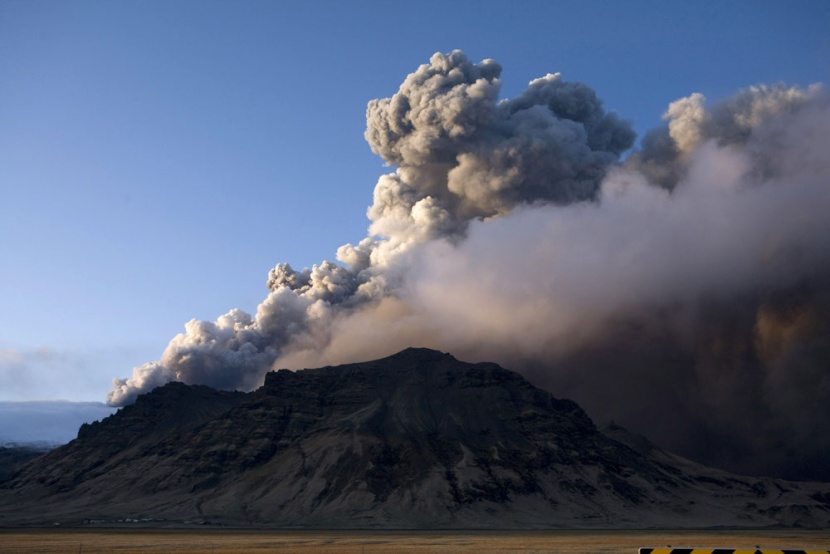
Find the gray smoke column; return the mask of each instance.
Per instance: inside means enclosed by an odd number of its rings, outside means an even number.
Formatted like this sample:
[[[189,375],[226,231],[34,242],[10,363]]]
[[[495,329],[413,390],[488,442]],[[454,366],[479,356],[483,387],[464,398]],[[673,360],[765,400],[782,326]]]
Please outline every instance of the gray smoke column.
[[[213,322],[193,320],[171,341],[160,360],[134,369],[132,378],[116,380],[107,400],[113,405],[131,404],[136,395],[173,380],[247,390],[257,386],[282,352],[326,341],[335,320],[365,305],[392,298],[406,279],[409,252],[414,246],[445,238],[462,239],[469,221],[509,213],[516,205],[553,202],[563,204],[594,199],[606,170],[632,143],[635,135],[628,124],[605,112],[593,91],[584,85],[565,82],[556,74],[533,81],[527,91],[515,100],[498,102],[500,66],[489,59],[475,65],[460,50],[446,55],[437,54],[407,78],[392,98],[369,102],[366,137],[373,150],[397,170],[379,179],[368,215],[372,222],[368,237],[356,245],[346,244],[336,254],[345,267],[328,261],[299,272],[287,264],[278,264],[268,275],[269,296],[260,304],[254,318],[237,308]]]
[[[599,423],[613,419],[689,457],[738,471],[830,480],[830,133],[830,99],[823,87],[756,86],[712,106],[698,93],[672,103],[665,112],[666,125],[645,136],[640,151],[619,162],[635,138],[628,124],[605,110],[590,87],[551,75],[536,80],[516,99],[498,100],[500,67],[489,59],[476,65],[458,51],[434,57],[407,78],[393,97],[368,104],[366,137],[372,149],[396,169],[378,180],[366,240],[339,248],[337,260],[299,271],[281,263],[268,274],[269,293],[253,318],[236,309],[214,323],[193,321],[169,345],[161,360],[134,370],[132,379],[116,380],[109,402],[119,405],[132,401],[136,395],[172,379],[246,390],[256,386],[270,367],[300,368],[370,359],[410,346],[433,346],[470,361],[492,360],[519,371],[557,395],[577,399]]]

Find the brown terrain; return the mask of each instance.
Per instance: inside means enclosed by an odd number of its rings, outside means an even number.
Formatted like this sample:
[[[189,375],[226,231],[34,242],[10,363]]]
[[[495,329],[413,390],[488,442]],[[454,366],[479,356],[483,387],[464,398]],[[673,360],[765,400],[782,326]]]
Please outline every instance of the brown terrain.
[[[754,553],[755,548],[830,551],[830,539],[825,532],[799,530],[735,531],[572,531],[324,531],[158,530],[149,529],[129,530],[98,529],[94,530],[46,530],[0,531],[0,551],[22,554],[62,554],[67,552],[136,554],[157,553],[195,554],[199,553],[226,554],[258,553],[303,554],[499,554],[512,552],[526,554],[637,554],[639,547],[685,547],[696,546],[712,548],[746,549]]]

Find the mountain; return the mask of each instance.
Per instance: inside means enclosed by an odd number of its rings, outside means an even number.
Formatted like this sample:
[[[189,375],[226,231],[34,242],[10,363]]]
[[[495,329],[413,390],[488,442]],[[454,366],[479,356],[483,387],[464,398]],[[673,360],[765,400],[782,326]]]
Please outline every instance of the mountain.
[[[335,367],[269,373],[262,388],[250,393],[216,391],[206,387],[171,383],[139,397],[135,403],[101,421],[81,427],[77,439],[34,460],[0,486],[0,526],[50,523],[79,524],[85,521],[145,520],[171,525],[190,523],[269,527],[386,528],[704,527],[715,526],[830,526],[830,484],[743,477],[708,468],[659,450],[646,440],[615,426],[601,432],[576,403],[551,396],[515,373],[489,363],[470,364],[428,349],[409,349],[384,359]]]

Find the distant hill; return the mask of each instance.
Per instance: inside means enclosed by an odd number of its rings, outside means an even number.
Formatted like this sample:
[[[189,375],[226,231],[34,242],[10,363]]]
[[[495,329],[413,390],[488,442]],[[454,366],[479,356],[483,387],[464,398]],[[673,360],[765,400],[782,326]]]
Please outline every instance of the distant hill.
[[[12,477],[25,465],[34,459],[43,455],[52,448],[46,446],[28,445],[8,445],[0,446],[0,483]]]
[[[171,383],[139,397],[136,403],[101,421],[81,427],[77,439],[30,462],[15,477],[0,484],[0,526],[134,519],[173,525],[188,523],[272,527],[382,528],[541,528],[560,527],[673,528],[785,526],[830,527],[830,484],[788,482],[774,479],[741,477],[699,465],[664,451],[616,426],[600,432],[577,403],[556,398],[496,364],[470,364],[428,349],[409,349],[382,360],[333,367],[268,373],[263,387],[251,393],[221,392],[205,387]]]

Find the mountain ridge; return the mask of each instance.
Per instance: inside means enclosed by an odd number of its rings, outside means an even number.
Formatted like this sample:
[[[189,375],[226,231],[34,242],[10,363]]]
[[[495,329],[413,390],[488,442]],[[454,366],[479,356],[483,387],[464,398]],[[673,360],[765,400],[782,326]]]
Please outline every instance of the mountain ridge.
[[[742,477],[705,467],[660,450],[615,426],[601,433],[580,406],[534,387],[520,375],[491,363],[466,363],[434,350],[412,348],[379,360],[296,371],[282,370],[268,373],[261,388],[247,394],[173,382],[138,397],[136,403],[99,422],[82,426],[77,439],[31,462],[0,486],[0,526],[38,524],[52,520],[70,524],[130,517],[177,524],[189,522],[264,527],[403,528],[471,528],[791,526],[826,527],[830,524],[830,484],[788,482],[774,479]],[[48,511],[39,503],[49,499]]]

